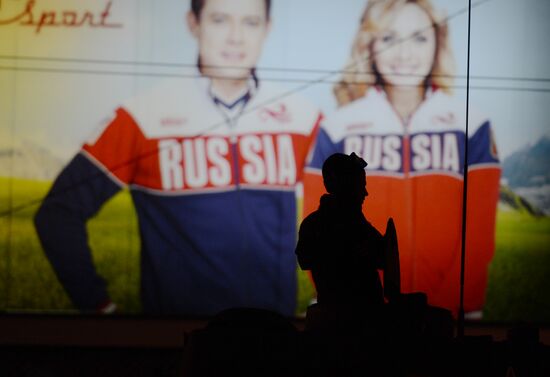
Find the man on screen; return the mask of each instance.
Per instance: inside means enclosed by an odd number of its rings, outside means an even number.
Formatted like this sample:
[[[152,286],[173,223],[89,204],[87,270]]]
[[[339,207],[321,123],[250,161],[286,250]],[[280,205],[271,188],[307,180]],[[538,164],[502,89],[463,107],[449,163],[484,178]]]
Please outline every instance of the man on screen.
[[[111,197],[123,187],[129,187],[138,216],[141,241],[141,296],[144,313],[211,315],[230,307],[243,306],[270,309],[289,316],[294,314],[296,298],[296,264],[293,251],[296,237],[296,184],[300,181],[312,139],[320,119],[319,110],[297,95],[282,96],[282,90],[258,79],[254,70],[270,27],[270,0],[192,0],[187,20],[191,32],[197,40],[199,49],[197,79],[172,79],[124,103],[96,139],[88,141],[58,177],[36,216],[35,223],[42,245],[58,276],[76,307],[84,311],[105,311],[113,307],[103,280],[95,271],[87,241],[85,222]]]

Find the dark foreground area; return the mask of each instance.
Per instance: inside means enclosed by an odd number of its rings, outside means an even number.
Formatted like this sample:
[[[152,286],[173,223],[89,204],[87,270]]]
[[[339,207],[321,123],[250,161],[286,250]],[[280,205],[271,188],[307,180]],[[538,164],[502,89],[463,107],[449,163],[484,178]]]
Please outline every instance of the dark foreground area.
[[[82,328],[81,337],[90,338],[90,333],[117,321],[110,319],[96,328],[83,321],[79,326],[77,318],[66,320],[71,324],[60,327],[72,331],[55,339],[52,332],[48,336],[53,339],[52,344],[44,344],[44,338],[40,339],[40,334],[25,333],[27,344],[10,345],[0,334],[0,376],[217,376],[495,376],[550,376],[550,347],[540,341],[538,327],[524,324],[508,328],[504,339],[497,339],[490,335],[470,335],[460,339],[452,334],[424,330],[416,333],[395,331],[382,333],[374,329],[362,330],[352,323],[335,331],[303,329],[295,323],[269,312],[243,310],[225,313],[180,334],[186,340],[180,344],[162,344],[154,335],[151,326],[137,323],[125,329],[128,340],[132,335],[137,339],[148,332],[153,345],[147,346],[146,342],[125,345],[116,341],[117,332],[113,331],[111,340],[107,333],[102,334],[105,343],[78,341],[78,327]],[[119,323],[117,328],[128,326],[127,322]],[[1,334],[11,333],[8,329],[3,328]],[[64,343],[60,338],[73,340]]]

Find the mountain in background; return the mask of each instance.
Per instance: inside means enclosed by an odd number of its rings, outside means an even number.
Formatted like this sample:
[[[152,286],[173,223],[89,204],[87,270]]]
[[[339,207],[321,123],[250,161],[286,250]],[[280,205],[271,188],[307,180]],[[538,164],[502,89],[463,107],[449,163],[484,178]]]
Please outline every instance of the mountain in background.
[[[535,144],[531,146],[527,146],[515,152],[505,159],[502,164],[503,174],[511,188],[526,187],[539,187],[545,185],[550,185],[550,137],[543,137]]]
[[[528,145],[513,153],[502,162],[502,175],[505,180],[507,185],[514,193],[520,197],[532,207],[535,213],[542,213],[546,215],[550,215],[550,138],[546,136],[540,139],[533,145]],[[501,202],[503,197],[503,192],[501,188]]]
[[[38,180],[52,180],[59,174],[65,163],[65,161],[56,156],[47,149],[32,142],[27,140],[14,140],[8,145],[0,145],[0,177],[11,177]]]

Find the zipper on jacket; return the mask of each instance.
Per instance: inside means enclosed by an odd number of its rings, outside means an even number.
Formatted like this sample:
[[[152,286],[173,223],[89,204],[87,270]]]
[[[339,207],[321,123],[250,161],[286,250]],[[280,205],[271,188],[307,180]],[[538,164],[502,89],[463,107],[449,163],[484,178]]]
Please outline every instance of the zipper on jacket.
[[[409,133],[410,119],[413,117],[409,117],[407,121],[403,123],[404,130],[403,135],[402,161],[403,165],[403,173],[405,178],[409,178],[411,167],[410,150],[411,152],[410,137]]]
[[[401,118],[393,106],[391,106],[401,123],[403,128],[402,145],[402,154],[403,180],[405,187],[405,203],[409,203],[406,207],[407,209],[405,217],[408,224],[406,226],[409,230],[408,234],[406,235],[407,241],[411,248],[411,266],[410,285],[413,292],[417,289],[416,285],[417,267],[416,258],[417,256],[415,251],[414,242],[415,227],[414,222],[414,201],[413,188],[410,175],[412,162],[411,157],[411,145],[410,128],[414,117],[422,105],[421,103],[420,106],[406,119]]]
[[[238,137],[231,132],[230,137],[230,144],[232,159],[232,163],[233,175],[235,182],[235,186],[238,191],[240,188],[240,179],[239,164],[238,141]]]

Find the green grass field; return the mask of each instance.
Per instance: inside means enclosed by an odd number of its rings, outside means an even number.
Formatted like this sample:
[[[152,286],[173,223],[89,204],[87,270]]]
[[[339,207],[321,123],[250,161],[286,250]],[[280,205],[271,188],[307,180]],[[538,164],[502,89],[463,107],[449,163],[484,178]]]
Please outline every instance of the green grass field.
[[[489,320],[509,322],[514,321],[550,322],[550,295],[548,291],[550,287],[550,218],[546,217],[536,218],[526,213],[516,212],[499,212],[497,223],[496,252],[490,268],[489,282],[485,310],[485,319]]]
[[[546,292],[550,287],[550,218],[535,218],[522,212],[499,212],[497,224],[497,250],[490,268],[490,276],[484,319],[492,321],[525,321],[550,322],[550,295]],[[39,204],[34,204],[7,216],[0,217],[0,310],[28,312],[66,312],[74,310],[40,247],[32,222],[32,217]],[[88,225],[91,246],[98,271],[108,282],[108,288],[113,299],[124,313],[140,313],[139,290],[139,240],[136,218],[129,193],[124,191],[114,197]],[[11,180],[0,178],[0,213],[30,202],[36,202],[46,194],[51,183],[20,180]],[[314,293],[313,288],[307,276],[298,270],[298,313],[303,313]]]
[[[35,204],[15,212],[12,216],[0,218],[0,254],[0,308],[12,311],[62,311],[73,310],[72,306],[57,279],[41,248],[31,220],[39,205]],[[136,218],[128,192],[121,192],[102,209],[98,216],[91,220],[88,225],[89,240],[93,253],[93,258],[99,272],[108,282],[108,289],[122,311],[131,313],[140,311],[139,295],[139,242]],[[51,183],[40,183],[21,180],[12,180],[12,207],[34,202],[46,194]],[[6,211],[10,199],[7,179],[0,179],[0,212]]]

